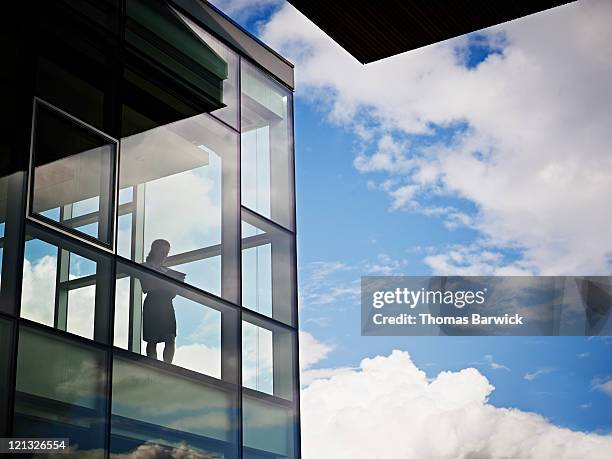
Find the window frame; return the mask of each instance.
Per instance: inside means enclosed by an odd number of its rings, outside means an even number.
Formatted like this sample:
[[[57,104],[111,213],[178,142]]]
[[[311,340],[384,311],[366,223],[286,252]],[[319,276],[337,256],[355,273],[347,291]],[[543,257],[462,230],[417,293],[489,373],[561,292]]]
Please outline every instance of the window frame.
[[[118,174],[120,151],[120,141],[39,97],[35,95],[33,98],[29,153],[25,217],[26,221],[34,221],[48,228],[88,244],[92,244],[105,251],[114,254],[116,249],[117,239],[116,235],[118,194]],[[111,192],[108,198],[108,232],[111,240],[107,243],[95,237],[90,236],[80,231],[65,226],[41,215],[34,213],[32,209],[34,197],[35,175],[35,167],[34,163],[37,116],[39,104],[44,107],[75,124],[79,127],[103,138],[114,145],[112,166],[110,173],[109,188]],[[99,210],[91,214],[100,214]]]

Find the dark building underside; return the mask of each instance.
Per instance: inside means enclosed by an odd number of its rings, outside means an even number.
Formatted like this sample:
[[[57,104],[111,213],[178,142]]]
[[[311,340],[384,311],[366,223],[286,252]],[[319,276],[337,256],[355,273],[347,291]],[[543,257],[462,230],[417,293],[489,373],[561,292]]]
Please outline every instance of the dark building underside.
[[[526,2],[507,0],[465,0],[443,1],[421,0],[417,1],[385,0],[364,2],[347,0],[321,1],[302,0],[287,0],[358,60],[365,64],[441,41],[568,3],[568,0],[533,0]]]

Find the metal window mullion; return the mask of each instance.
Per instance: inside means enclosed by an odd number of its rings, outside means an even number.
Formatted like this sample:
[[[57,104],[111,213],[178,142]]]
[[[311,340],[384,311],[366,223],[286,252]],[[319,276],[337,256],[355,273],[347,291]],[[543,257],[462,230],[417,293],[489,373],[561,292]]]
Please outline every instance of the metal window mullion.
[[[68,290],[65,285],[69,279],[70,271],[70,252],[58,246],[57,251],[57,265],[56,272],[55,295],[54,327],[67,332],[68,298]],[[72,218],[73,208],[73,204],[67,204],[60,209],[60,222]]]
[[[132,231],[131,238],[131,257],[134,262],[141,263],[144,261],[144,240],[145,222],[146,184],[137,184],[133,189]],[[128,350],[141,354],[142,302],[143,292],[135,277],[130,277],[129,308],[128,345]]]

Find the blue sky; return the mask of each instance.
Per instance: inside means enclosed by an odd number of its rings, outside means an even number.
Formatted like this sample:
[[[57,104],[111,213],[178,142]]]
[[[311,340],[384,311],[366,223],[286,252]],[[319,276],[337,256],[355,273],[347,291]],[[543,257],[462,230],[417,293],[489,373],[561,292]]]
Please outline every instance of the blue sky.
[[[482,457],[507,457],[507,442],[528,447],[519,457],[560,457],[557,448],[572,443],[567,457],[607,457],[612,433],[612,337],[360,337],[359,279],[363,275],[419,275],[442,274],[475,275],[609,275],[612,264],[612,210],[606,197],[612,193],[610,150],[612,51],[611,3],[574,4],[364,66],[347,54],[287,4],[279,0],[220,0],[216,3],[246,28],[296,63],[295,124],[301,343],[303,372],[302,423],[304,457],[373,457],[365,443],[356,440],[348,450],[346,439],[395,438],[387,429],[366,425],[371,421],[399,425],[402,437],[411,422],[431,427],[421,413],[429,413],[438,435],[459,435],[466,417],[475,416],[479,429],[466,432],[465,445],[487,445],[467,451]],[[179,337],[176,364],[217,376],[220,370],[218,314],[179,298],[179,324],[190,322],[186,336]],[[35,309],[42,295],[53,295],[55,249],[41,241],[29,241],[24,281],[37,284],[37,296],[25,297],[23,308],[45,324],[52,319],[52,311]],[[413,443],[431,448],[423,453],[375,450],[376,457],[463,457],[450,440],[446,455],[439,453],[436,437],[426,430],[426,437],[410,432]],[[91,290],[71,300],[78,311],[75,332],[93,333],[87,306],[92,304]],[[92,265],[76,259],[72,276],[91,272]],[[591,433],[582,437],[559,428]],[[118,298],[128,294],[118,283]],[[517,431],[517,437],[503,438],[508,431]]]
[[[490,220],[483,210],[488,203],[469,198],[469,192],[439,193],[430,189],[408,205],[397,205],[397,189],[416,177],[392,171],[402,169],[401,161],[426,155],[429,148],[455,147],[459,139],[476,124],[456,117],[450,122],[432,123],[423,131],[400,128],[385,116],[369,115],[368,110],[381,110],[369,99],[354,97],[362,109],[351,113],[348,120],[337,114],[339,100],[352,95],[338,79],[312,69],[310,61],[306,60],[302,77],[300,62],[296,62],[297,87],[295,103],[295,125],[298,208],[298,235],[301,293],[301,328],[328,347],[325,357],[313,364],[311,369],[356,368],[364,357],[388,356],[395,349],[408,351],[416,365],[432,379],[442,370],[455,371],[475,366],[495,387],[489,402],[498,407],[512,407],[541,414],[554,424],[576,430],[603,433],[612,432],[612,397],[594,386],[612,376],[612,339],[569,337],[502,338],[498,337],[360,337],[358,287],[359,276],[367,274],[394,274],[423,275],[474,268],[488,274],[505,274],[504,269],[517,268],[533,274],[554,272],[543,255],[540,259],[537,239],[501,237],[495,240],[490,227],[462,222]],[[315,36],[296,32],[295,39],[283,34],[282,14],[289,15],[284,4],[271,1],[249,2],[216,2],[252,32],[275,47],[295,44]],[[502,26],[485,34],[477,33],[458,39],[453,47],[456,58],[467,71],[485,73],[485,68],[511,56],[509,42],[519,48],[519,40],[511,41]],[[373,156],[382,150],[380,140],[386,136],[396,145],[408,144],[408,154],[392,156],[391,167],[373,165]],[[438,217],[430,209],[451,208],[464,219],[459,221]],[[569,13],[541,19],[559,25],[573,18]],[[483,263],[482,253],[494,253],[493,266]],[[514,22],[509,35],[522,33],[522,24]],[[586,274],[570,263],[564,273]],[[487,156],[488,150],[475,148],[473,156]],[[375,65],[393,67],[393,57]],[[442,254],[454,251],[462,256],[449,259]],[[299,84],[321,92],[314,97]],[[310,51],[325,53],[316,43]],[[334,101],[325,104],[325,90]],[[359,167],[360,155],[368,165]],[[567,253],[568,260],[581,249]],[[576,233],[576,239],[592,235]],[[366,81],[377,83],[374,77]]]

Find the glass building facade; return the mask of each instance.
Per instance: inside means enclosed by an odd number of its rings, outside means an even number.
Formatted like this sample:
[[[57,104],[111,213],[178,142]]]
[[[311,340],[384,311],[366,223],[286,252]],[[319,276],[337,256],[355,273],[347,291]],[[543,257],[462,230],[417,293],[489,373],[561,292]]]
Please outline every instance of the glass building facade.
[[[162,457],[275,459],[300,457],[293,118],[293,66],[225,17],[220,11],[200,0],[43,0],[17,6],[19,15],[1,19],[4,62],[0,83],[3,105],[0,144],[0,437],[69,438],[71,458]]]

